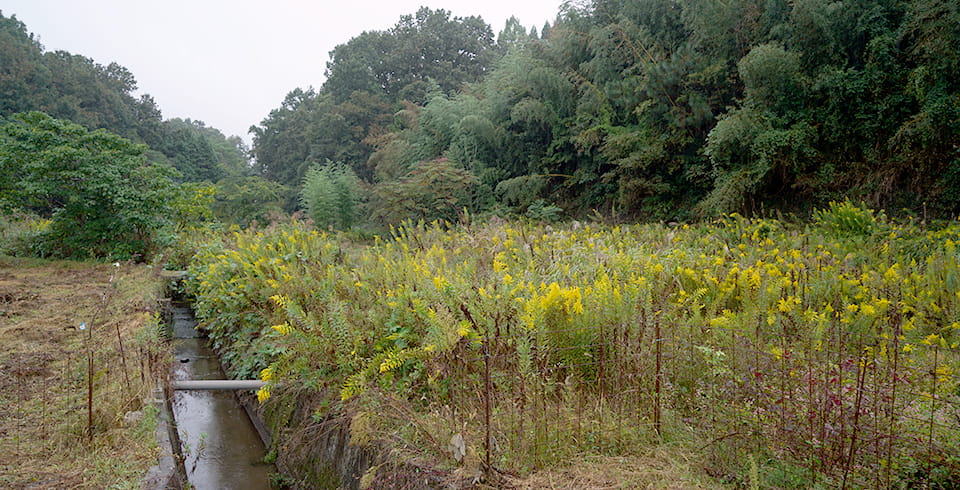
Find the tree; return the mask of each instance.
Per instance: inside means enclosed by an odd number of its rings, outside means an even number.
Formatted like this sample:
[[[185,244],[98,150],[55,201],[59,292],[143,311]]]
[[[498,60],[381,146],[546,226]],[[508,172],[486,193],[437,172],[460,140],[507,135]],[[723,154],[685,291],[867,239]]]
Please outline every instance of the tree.
[[[512,16],[506,20],[504,27],[497,36],[497,44],[500,49],[505,51],[515,46],[520,47],[532,39],[537,39],[536,30],[532,31],[533,35],[529,34],[525,28],[515,16]]]
[[[150,144],[152,148],[164,154],[166,161],[180,172],[184,182],[215,182],[225,177],[227,173],[225,168],[220,165],[220,160],[212,145],[210,140],[204,132],[206,128],[203,122],[178,119],[168,119],[161,124],[159,140]]]
[[[255,176],[237,178],[229,178],[217,184],[218,190],[212,207],[214,215],[221,221],[246,226],[255,222],[268,223],[272,219],[282,214],[288,197],[291,193],[290,189],[278,183]]]
[[[357,90],[385,96],[392,103],[405,98],[414,102],[422,102],[403,96],[417,93],[424,82],[434,80],[447,94],[459,89],[465,84],[478,81],[491,66],[496,54],[492,29],[479,17],[451,17],[449,11],[422,7],[416,14],[403,16],[389,31],[365,32],[332,50],[326,71],[327,80],[321,90],[331,94],[340,102]]]
[[[371,208],[375,217],[384,223],[395,223],[405,219],[421,219],[427,221],[440,219],[451,220],[455,219],[459,212],[470,205],[473,188],[477,183],[476,176],[445,158],[429,161],[418,162],[400,181],[382,183],[376,186],[373,192]]]
[[[331,160],[341,162],[349,167],[363,180],[372,181],[374,170],[368,163],[376,138],[384,133],[393,119],[393,108],[379,95],[363,91],[356,91],[339,103],[329,94],[298,88],[288,93],[280,108],[274,110],[257,126],[250,128],[255,138],[252,153],[255,160],[255,170],[258,175],[290,187],[299,187],[312,162]]]
[[[404,18],[388,31],[366,32],[335,49],[327,66],[328,80],[318,93],[264,125],[256,150],[273,172],[298,185],[310,161],[343,161],[372,186],[381,219],[433,214],[411,194],[421,166],[446,159],[447,170],[460,169],[478,180],[468,204],[489,210],[492,196],[517,212],[547,197],[573,215],[598,209],[633,218],[682,219],[722,212],[778,208],[796,211],[850,194],[878,206],[919,207],[925,200],[943,216],[960,210],[960,18],[958,3],[944,0],[641,0],[586,0],[566,3],[538,40],[511,18],[490,50],[486,26],[427,8]]]
[[[20,207],[53,221],[37,246],[39,255],[70,258],[144,258],[156,248],[156,232],[167,223],[169,197],[173,194],[172,171],[167,168],[145,164],[145,147],[103,130],[89,131],[77,124],[53,118],[41,112],[17,113],[0,126],[0,204],[7,211]]]
[[[40,63],[43,48],[37,39],[27,32],[25,25],[15,17],[6,18],[0,12],[0,115],[17,113],[39,108],[45,98],[39,88],[50,86],[52,75],[47,67]]]
[[[301,202],[308,214],[319,228],[335,228],[346,229],[353,225],[357,212],[357,207],[360,197],[357,177],[350,168],[344,165],[327,161],[325,165],[314,165],[307,172],[300,195]]]

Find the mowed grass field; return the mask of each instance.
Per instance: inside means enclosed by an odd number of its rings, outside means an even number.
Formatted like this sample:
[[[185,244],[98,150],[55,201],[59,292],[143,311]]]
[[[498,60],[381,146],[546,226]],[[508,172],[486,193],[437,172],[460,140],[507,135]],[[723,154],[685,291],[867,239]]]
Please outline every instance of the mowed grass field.
[[[39,261],[0,257],[0,488],[139,488],[142,475],[156,462],[155,413],[144,403],[163,364],[163,348],[156,325],[162,281],[152,270],[142,265]],[[88,421],[88,378],[92,375],[92,431]]]

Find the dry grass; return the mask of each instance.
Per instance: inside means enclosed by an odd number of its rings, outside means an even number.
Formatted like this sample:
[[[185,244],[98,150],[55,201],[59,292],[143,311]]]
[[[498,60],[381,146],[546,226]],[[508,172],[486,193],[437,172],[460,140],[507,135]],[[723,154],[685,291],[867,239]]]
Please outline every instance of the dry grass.
[[[157,460],[149,413],[143,423],[123,425],[124,413],[140,409],[154,379],[160,351],[155,329],[148,335],[161,289],[155,275],[144,266],[40,261],[0,258],[0,488],[70,488],[139,487],[139,477]],[[94,357],[94,438],[90,443],[87,419],[87,346]],[[82,321],[93,327],[89,345],[85,333],[77,328]],[[118,330],[123,340],[124,357],[119,356]]]
[[[561,468],[550,468],[533,474],[528,477],[514,480],[509,482],[512,487],[518,489],[571,489],[691,489],[716,488],[718,484],[715,480],[709,480],[697,466],[697,460],[694,454],[681,447],[660,446],[651,448],[646,455],[632,457],[587,456],[577,463]]]
[[[662,441],[653,434],[635,434],[629,447],[622,447],[619,455],[579,452],[573,447],[562,458],[562,462],[529,472],[501,471],[523,455],[512,456],[510,462],[494,462],[494,470],[484,477],[483,448],[483,433],[472,430],[479,427],[475,419],[482,414],[454,412],[447,407],[418,412],[406,401],[374,389],[354,400],[349,409],[351,445],[376,447],[378,441],[392,444],[391,453],[394,461],[404,461],[404,465],[385,465],[377,470],[380,479],[363,488],[389,487],[377,483],[404,481],[429,474],[436,478],[436,488],[506,488],[522,490],[547,489],[699,489],[728,487],[708,474],[708,456],[704,451],[703,442],[695,433],[673,425],[669,425],[670,441]],[[455,462],[448,441],[458,432],[465,443],[466,453],[461,461]]]

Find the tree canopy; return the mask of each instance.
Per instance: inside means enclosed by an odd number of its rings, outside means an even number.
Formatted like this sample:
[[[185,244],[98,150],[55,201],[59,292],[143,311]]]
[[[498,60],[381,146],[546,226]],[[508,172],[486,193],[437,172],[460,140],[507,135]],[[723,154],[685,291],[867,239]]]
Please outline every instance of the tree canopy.
[[[93,130],[100,128],[149,146],[147,159],[178,169],[181,182],[219,182],[215,208],[240,223],[263,219],[263,207],[291,212],[307,204],[302,191],[310,170],[336,161],[357,178],[355,191],[366,205],[350,221],[456,216],[459,211],[527,214],[531,206],[576,216],[598,211],[623,219],[694,219],[735,211],[754,212],[768,208],[801,213],[845,196],[903,212],[926,211],[945,216],[960,212],[960,52],[960,8],[946,0],[860,0],[840,3],[821,0],[591,0],[564,3],[552,24],[527,30],[515,17],[508,20],[495,40],[492,28],[479,17],[454,17],[448,11],[422,8],[387,29],[361,33],[330,51],[324,83],[318,88],[296,88],[252,130],[252,149],[195,120],[164,119],[150,95],[134,96],[136,79],[116,63],[102,66],[83,56],[46,51],[19,20],[0,16],[0,117],[38,109]]]
[[[137,81],[128,69],[116,63],[101,65],[86,57],[62,51],[47,52],[16,16],[8,18],[0,14],[0,116],[29,111],[41,111],[57,118],[72,121],[90,130],[104,129],[135,142],[147,144],[151,150],[146,156],[152,161],[173,166],[182,174],[180,178],[186,181],[214,181],[248,173],[247,159],[240,138],[229,139],[215,129],[205,126],[201,121],[181,120],[163,120],[160,108],[150,94],[136,95]]]
[[[157,231],[164,225],[171,214],[169,204],[176,191],[172,181],[173,171],[166,167],[146,164],[145,147],[103,130],[89,131],[80,125],[38,112],[17,113],[0,125],[0,204],[6,213],[16,209],[31,211],[51,221],[33,246],[37,255],[73,258],[142,258],[154,249]]]
[[[366,31],[331,52],[326,82],[319,91],[296,91],[257,128],[254,149],[262,175],[296,187],[311,164],[327,159],[344,162],[377,191],[401,184],[415,166],[441,158],[478,179],[469,205],[478,211],[522,211],[539,199],[577,214],[599,209],[623,217],[682,219],[774,208],[803,213],[830,200],[850,197],[883,207],[929,210],[946,216],[960,211],[960,103],[956,73],[960,60],[960,8],[946,0],[828,2],[820,0],[678,0],[594,0],[563,5],[554,24],[528,34],[515,18],[508,21],[495,44],[478,18],[451,19],[446,12],[422,9],[386,31]]]
[[[372,182],[375,169],[367,163],[381,136],[396,127],[395,115],[399,107],[409,104],[421,106],[436,92],[452,94],[479,80],[492,66],[498,56],[491,28],[478,17],[451,17],[450,12],[423,7],[415,15],[404,15],[390,30],[365,32],[331,50],[326,72],[326,80],[319,90],[296,88],[288,94],[279,108],[274,110],[257,126],[251,128],[254,138],[253,154],[260,174],[281,184],[299,186],[311,165],[329,160],[346,163],[361,179]]]

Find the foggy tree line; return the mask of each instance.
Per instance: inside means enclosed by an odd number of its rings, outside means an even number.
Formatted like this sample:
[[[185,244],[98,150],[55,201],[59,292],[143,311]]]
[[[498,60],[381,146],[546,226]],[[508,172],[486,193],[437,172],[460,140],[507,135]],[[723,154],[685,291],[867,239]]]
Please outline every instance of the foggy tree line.
[[[622,219],[697,219],[728,212],[804,211],[833,199],[850,197],[889,209],[950,215],[960,210],[960,78],[960,7],[944,0],[732,0],[597,0],[564,3],[553,22],[529,29],[512,17],[497,34],[479,17],[455,17],[443,9],[422,8],[387,29],[361,33],[310,63],[326,63],[326,78],[319,87],[295,88],[252,130],[252,148],[197,120],[165,119],[150,95],[135,96],[135,76],[114,62],[104,67],[83,56],[45,50],[20,20],[0,16],[0,118],[33,110],[92,129],[103,129],[145,146],[146,161],[176,169],[174,181],[216,183],[215,209],[223,220],[246,224],[306,208],[322,227],[393,222],[408,218],[453,219],[463,212],[550,218],[598,212]]]
[[[597,210],[626,218],[691,219],[735,211],[754,212],[772,208],[800,213],[835,198],[852,197],[883,208],[952,214],[960,210],[960,107],[957,72],[960,67],[960,13],[955,2],[936,0],[905,1],[747,0],[598,0],[565,4],[552,24],[527,30],[512,18],[497,37],[477,17],[457,18],[442,10],[422,9],[387,30],[362,33],[331,51],[324,84],[318,89],[296,89],[252,131],[258,174],[296,189],[312,166],[343,165],[354,171],[373,219],[449,217],[457,208],[498,213],[522,213],[548,206],[575,215]],[[444,190],[447,207],[435,208],[417,192],[438,182],[424,177],[425,170],[459,183]]]

